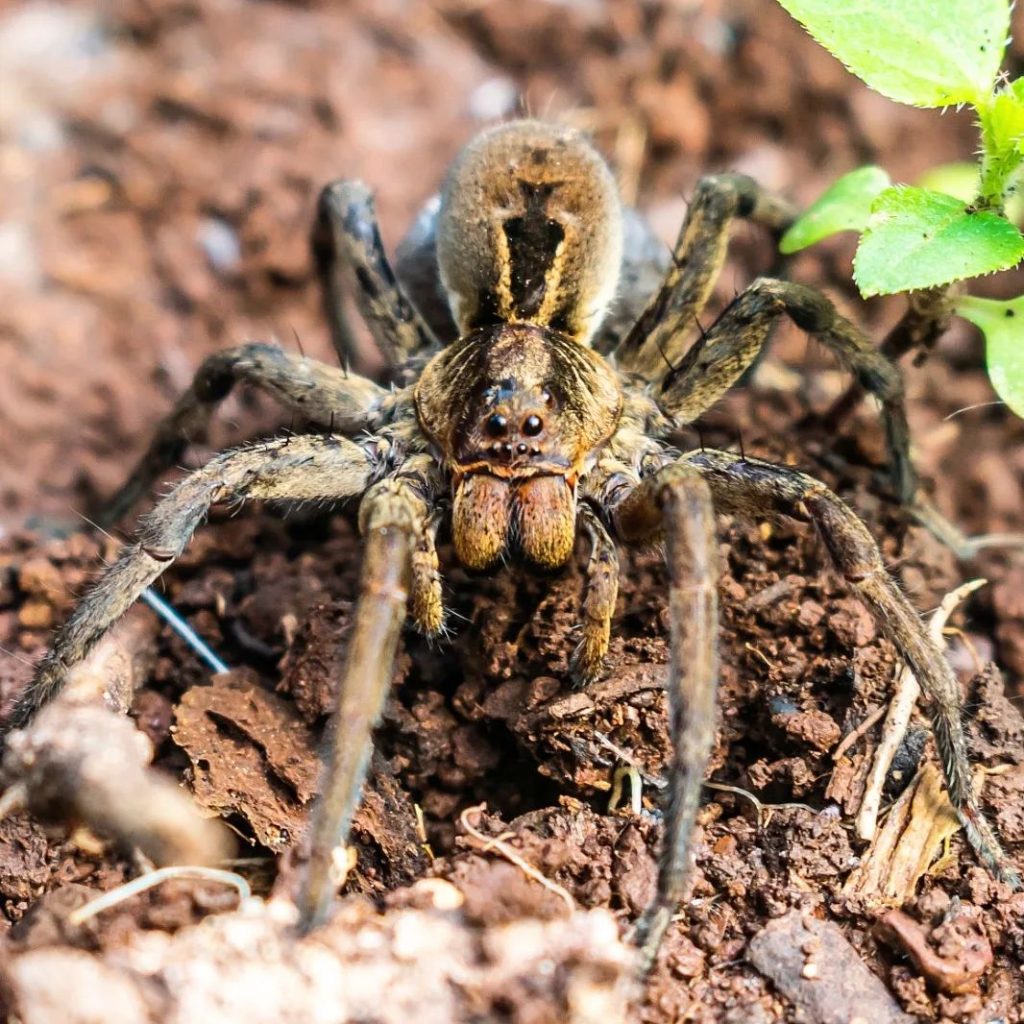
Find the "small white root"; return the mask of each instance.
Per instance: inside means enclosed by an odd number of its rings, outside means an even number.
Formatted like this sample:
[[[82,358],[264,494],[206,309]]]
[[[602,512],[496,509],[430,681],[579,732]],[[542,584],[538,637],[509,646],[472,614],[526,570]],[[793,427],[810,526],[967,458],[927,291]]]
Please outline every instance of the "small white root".
[[[905,735],[920,692],[919,684],[910,669],[904,666],[898,677],[882,729],[878,748],[867,780],[861,805],[855,820],[856,833],[862,839],[870,841],[875,837],[884,784],[895,755]],[[952,613],[963,600],[986,583],[985,579],[975,579],[959,586],[945,596],[929,622],[929,632],[938,645],[944,645],[943,631]]]

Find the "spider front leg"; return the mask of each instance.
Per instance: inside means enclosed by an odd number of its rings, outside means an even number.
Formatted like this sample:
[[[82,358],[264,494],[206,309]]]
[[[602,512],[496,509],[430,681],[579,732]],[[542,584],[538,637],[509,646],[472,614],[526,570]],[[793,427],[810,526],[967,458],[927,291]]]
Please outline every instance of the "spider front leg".
[[[327,185],[321,192],[311,242],[313,256],[321,286],[325,313],[336,350],[345,365],[354,354],[351,333],[344,314],[345,272],[349,271],[354,277],[356,301],[381,354],[391,369],[398,369],[414,354],[431,354],[440,348],[438,340],[400,285],[384,250],[370,191],[361,182],[341,180]]]
[[[179,483],[141,522],[136,543],[127,546],[78,605],[67,622],[59,629],[50,648],[37,667],[33,680],[15,704],[2,732],[25,726],[37,709],[57,695],[66,680],[68,670],[83,659],[102,636],[179,555],[215,503],[254,499],[309,500],[340,499],[361,494],[372,480],[377,465],[371,454],[351,441],[337,436],[298,436],[272,440],[221,454]]]
[[[609,647],[611,627],[618,592],[619,562],[614,542],[591,506],[585,502],[580,505],[578,517],[590,543],[590,554],[585,573],[585,594],[581,610],[582,619],[580,640],[571,657],[570,669],[573,679],[582,686],[594,681],[600,676]]]
[[[902,380],[897,367],[875,350],[866,336],[836,310],[829,298],[801,284],[761,277],[736,297],[695,345],[662,380],[657,398],[663,411],[679,424],[692,422],[721,398],[754,361],[783,314],[822,343],[865,389],[880,401],[894,488],[903,504],[913,505],[918,481],[909,453],[909,439]]]
[[[660,287],[628,334],[615,349],[615,361],[625,370],[639,373],[655,381],[682,355],[684,340],[690,335],[709,298],[725,260],[731,225],[736,217],[746,218],[779,232],[792,222],[797,211],[789,203],[764,191],[753,179],[739,174],[722,174],[703,178],[698,183],[672,255],[672,262]]]
[[[671,627],[671,654],[667,687],[672,758],[668,776],[669,792],[655,898],[637,924],[636,940],[641,947],[645,969],[650,967],[680,899],[689,869],[691,836],[695,828],[702,787],[714,741],[718,664],[717,549],[711,492],[699,473],[684,464],[676,463],[659,470],[612,506],[615,530],[624,541],[637,543],[664,537],[669,578],[669,607]]]
[[[413,555],[428,519],[427,479],[404,476],[385,479],[367,491],[360,508],[360,527],[365,541],[358,602],[339,689],[337,710],[330,725],[330,748],[311,831],[310,859],[299,900],[300,928],[304,933],[324,922],[345,871],[337,857],[346,842],[369,762],[372,732],[381,714],[391,683],[400,632],[405,618],[412,575]]]
[[[436,510],[423,525],[412,557],[411,568],[410,615],[417,629],[428,639],[434,639],[446,633],[445,616],[439,560],[436,547],[436,538],[443,516]]]
[[[919,616],[885,568],[877,546],[859,517],[822,483],[797,471],[723,452],[706,450],[686,454],[680,462],[699,471],[710,487],[717,509],[754,518],[785,516],[814,523],[841,574],[870,609],[931,702],[931,714],[937,750],[945,772],[950,800],[965,828],[965,834],[980,859],[997,876],[1019,889],[1021,877],[1006,855],[992,826],[984,817],[973,788],[963,724],[960,687],[947,660],[927,632]]]
[[[287,353],[273,344],[249,343],[213,354],[201,364],[189,388],[181,395],[172,411],[161,420],[149,445],[124,484],[102,509],[98,520],[103,527],[116,524],[153,485],[160,476],[177,463],[188,444],[202,438],[217,407],[224,401],[238,382],[247,383],[273,396],[286,408],[316,422],[349,434],[368,428],[373,410],[389,393],[371,381],[311,359]]]

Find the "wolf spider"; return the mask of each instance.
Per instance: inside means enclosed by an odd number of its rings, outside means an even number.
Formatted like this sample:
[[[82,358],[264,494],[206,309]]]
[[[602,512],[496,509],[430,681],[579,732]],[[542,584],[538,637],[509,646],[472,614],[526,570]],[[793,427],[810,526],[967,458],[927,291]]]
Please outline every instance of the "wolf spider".
[[[216,407],[240,380],[256,386],[328,431],[266,440],[220,454],[179,483],[141,522],[139,533],[61,627],[7,726],[18,727],[58,691],[68,671],[180,553],[213,504],[254,499],[311,500],[357,499],[364,546],[360,590],[299,906],[304,930],[325,920],[336,892],[335,850],[347,840],[405,618],[430,637],[442,632],[445,621],[435,539],[448,522],[456,556],[468,569],[485,570],[506,558],[550,571],[570,560],[579,531],[590,540],[580,641],[572,656],[573,675],[584,685],[601,674],[617,595],[617,545],[663,540],[670,579],[671,655],[667,684],[673,752],[656,895],[635,931],[650,963],[681,894],[714,729],[718,672],[715,510],[760,518],[782,516],[814,522],[839,572],[867,605],[931,699],[935,735],[952,800],[974,848],[995,872],[1017,881],[973,795],[957,679],[886,568],[860,519],[823,484],[799,471],[719,450],[676,451],[667,441],[721,397],[753,363],[783,314],[821,342],[881,404],[897,489],[906,499],[914,490],[899,373],[824,296],[799,284],[761,277],[739,294],[689,348],[684,344],[723,265],[730,223],[739,216],[777,230],[789,221],[788,209],[745,177],[727,173],[700,181],[667,269],[660,267],[636,214],[622,209],[612,175],[597,151],[575,131],[534,121],[518,121],[485,130],[464,149],[446,178],[439,204],[428,209],[400,251],[397,277],[384,252],[369,194],[360,183],[336,182],[322,192],[314,248],[335,343],[344,356],[350,347],[340,304],[343,272],[354,274],[359,305],[391,374],[392,387],[262,344],[245,344],[208,357],[111,506],[110,519],[121,516],[207,424]],[[615,316],[606,317],[621,281],[625,285]]]

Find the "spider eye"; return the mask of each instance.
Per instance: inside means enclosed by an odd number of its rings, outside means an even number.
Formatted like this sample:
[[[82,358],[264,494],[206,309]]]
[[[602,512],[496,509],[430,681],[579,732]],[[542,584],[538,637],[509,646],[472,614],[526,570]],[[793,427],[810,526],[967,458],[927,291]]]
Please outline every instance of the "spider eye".
[[[493,437],[498,437],[502,436],[507,432],[508,422],[506,417],[498,412],[489,417],[485,426],[486,432]]]
[[[523,433],[531,437],[538,435],[543,428],[543,422],[539,416],[535,415],[530,415],[525,420],[523,424]]]

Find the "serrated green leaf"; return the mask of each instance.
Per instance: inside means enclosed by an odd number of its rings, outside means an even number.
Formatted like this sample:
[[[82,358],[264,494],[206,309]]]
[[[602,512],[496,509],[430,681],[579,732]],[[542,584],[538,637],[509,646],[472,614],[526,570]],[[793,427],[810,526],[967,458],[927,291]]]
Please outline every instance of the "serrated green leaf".
[[[1024,259],[1024,239],[1019,230],[999,215],[988,211],[970,212],[963,201],[942,194],[908,186],[900,186],[885,190],[876,198],[854,261],[854,277],[863,295],[868,296],[926,288],[1007,269]]]
[[[779,0],[782,6],[806,28],[810,34],[872,88],[894,100],[915,106],[940,107],[966,102],[981,106],[987,99],[998,74],[1009,30],[1010,16],[1008,0],[808,0]]]
[[[973,323],[984,333],[986,341],[986,360],[991,381],[997,393],[1017,415],[1024,417],[1024,296],[1008,301],[990,300],[972,296],[965,296],[957,301],[957,313]]]
[[[916,185],[920,188],[945,194],[969,203],[976,199],[979,177],[979,169],[977,163],[963,162],[953,162],[931,168],[917,179]]]
[[[794,253],[836,233],[847,230],[862,230],[867,222],[872,203],[876,196],[892,183],[887,172],[877,166],[869,165],[855,170],[841,177],[807,209],[784,234],[779,244],[780,252],[787,254]]]

